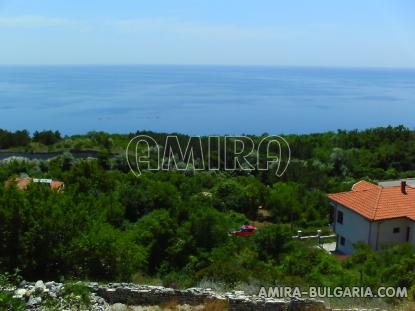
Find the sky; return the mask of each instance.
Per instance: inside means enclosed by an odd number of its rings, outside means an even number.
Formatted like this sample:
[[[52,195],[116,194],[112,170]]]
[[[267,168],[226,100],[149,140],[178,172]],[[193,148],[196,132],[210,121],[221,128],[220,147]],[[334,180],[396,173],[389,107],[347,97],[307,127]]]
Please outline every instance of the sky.
[[[10,65],[19,64],[47,65],[54,64],[185,64],[262,65],[351,67],[392,67],[415,68],[415,1],[409,0],[263,0],[103,0],[0,0],[0,64]]]

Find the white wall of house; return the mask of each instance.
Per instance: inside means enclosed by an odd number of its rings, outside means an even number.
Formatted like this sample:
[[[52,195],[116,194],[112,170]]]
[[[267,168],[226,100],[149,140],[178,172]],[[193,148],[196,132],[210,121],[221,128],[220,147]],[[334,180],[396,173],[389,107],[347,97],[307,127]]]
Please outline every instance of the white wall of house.
[[[415,245],[415,222],[406,218],[398,218],[372,222],[366,218],[355,212],[335,202],[331,202],[335,209],[334,214],[334,229],[337,235],[337,250],[345,254],[352,254],[354,250],[352,245],[360,241],[361,241],[372,246],[376,250],[381,249],[382,245],[402,243],[407,242],[407,231],[409,227],[409,242]],[[337,216],[339,211],[343,213],[343,223],[339,224]],[[341,244],[341,237],[344,237],[345,241],[344,245]]]
[[[373,227],[373,232],[371,240],[371,245],[375,248],[373,249],[379,250],[383,245],[388,244],[394,244],[407,242],[407,231],[409,227],[409,238],[408,242],[413,242],[413,229],[414,222],[406,218],[396,218],[394,219],[388,219],[386,220],[373,222],[372,229]]]
[[[370,230],[370,221],[365,218],[359,214],[349,209],[344,207],[340,204],[334,203],[335,210],[334,219],[334,228],[337,235],[337,250],[345,254],[352,254],[354,250],[352,245],[360,241],[361,241],[367,244],[369,242]],[[339,211],[343,213],[343,223],[341,224],[337,222],[337,216]],[[344,245],[341,244],[341,237],[344,237],[345,241]]]

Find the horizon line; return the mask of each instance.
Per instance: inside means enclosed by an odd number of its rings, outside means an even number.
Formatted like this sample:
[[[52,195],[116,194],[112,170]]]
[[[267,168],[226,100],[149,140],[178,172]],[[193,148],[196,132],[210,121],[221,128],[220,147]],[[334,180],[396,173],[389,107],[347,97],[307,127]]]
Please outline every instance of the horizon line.
[[[71,63],[33,64],[35,63],[4,64],[0,63],[0,67],[65,67],[76,66],[80,67],[85,66],[85,67],[92,66],[131,66],[169,66],[174,67],[176,66],[189,67],[193,66],[198,67],[267,67],[294,68],[326,69],[370,69],[374,70],[378,69],[383,70],[415,70],[415,67],[407,66],[409,67],[395,66],[372,66],[368,65],[362,66],[329,65],[309,65],[277,64],[223,64],[217,63],[213,64],[189,63]]]
[[[327,134],[331,133],[335,134],[340,131],[351,132],[355,131],[362,132],[375,129],[395,128],[403,127],[411,132],[415,132],[415,126],[413,126],[402,124],[389,124],[387,125],[371,126],[359,128],[359,127],[350,128],[324,129],[319,131],[291,132],[276,132],[272,134],[269,130],[261,133],[250,133],[246,132],[236,133],[229,132],[221,133],[198,134],[178,131],[169,131],[145,129],[138,129],[129,131],[113,131],[93,129],[87,131],[70,133],[66,132],[61,129],[45,128],[32,131],[28,129],[13,129],[0,127],[0,129],[14,133],[18,131],[27,131],[31,137],[36,132],[50,131],[54,132],[57,131],[61,134],[63,138],[75,136],[84,136],[90,133],[106,133],[110,135],[127,135],[147,132],[162,135],[170,135],[174,134],[179,135],[192,137],[225,136],[258,136],[260,137],[266,135],[293,136]]]

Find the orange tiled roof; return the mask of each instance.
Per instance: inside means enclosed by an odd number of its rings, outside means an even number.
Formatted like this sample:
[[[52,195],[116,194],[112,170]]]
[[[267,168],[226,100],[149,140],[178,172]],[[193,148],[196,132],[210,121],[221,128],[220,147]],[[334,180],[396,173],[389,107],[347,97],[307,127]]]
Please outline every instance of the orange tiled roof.
[[[33,182],[33,178],[28,178],[30,177],[26,178],[17,178],[13,181],[14,180],[7,180],[5,183],[6,186],[10,186],[13,182],[16,182],[16,187],[21,190],[26,190],[29,184]],[[49,184],[52,189],[63,190],[64,186],[64,183],[59,181],[51,181],[50,184]]]
[[[21,190],[23,190],[27,189],[28,185],[32,182],[32,178],[17,178],[13,181],[14,180],[7,180],[5,183],[6,186],[10,186],[13,182],[16,182],[16,187]]]
[[[371,220],[380,220],[384,219],[406,217],[415,221],[415,190],[413,187],[406,185],[405,190],[406,193],[402,193],[400,185],[396,186],[387,186],[387,187],[376,185],[365,181],[361,181],[352,186],[352,191],[330,194],[327,196],[332,200],[350,209]]]
[[[52,181],[50,185],[52,187],[50,188],[57,189],[63,189],[64,185],[64,183],[59,181]]]
[[[364,180],[362,180],[356,183],[352,186],[352,190],[356,191],[363,190],[368,190],[376,188],[380,187],[379,186],[375,184],[368,182]]]

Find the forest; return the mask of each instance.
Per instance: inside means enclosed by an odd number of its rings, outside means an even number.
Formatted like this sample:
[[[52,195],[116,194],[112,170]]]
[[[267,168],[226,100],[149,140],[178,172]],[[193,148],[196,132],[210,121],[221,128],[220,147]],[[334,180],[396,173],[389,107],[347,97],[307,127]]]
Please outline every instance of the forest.
[[[158,284],[180,288],[195,286],[205,282],[226,288],[260,285],[337,286],[407,286],[412,296],[415,291],[415,263],[414,250],[411,245],[385,246],[381,252],[375,252],[363,245],[357,245],[358,252],[345,260],[339,260],[310,243],[291,239],[297,230],[314,233],[318,229],[329,232],[329,208],[326,193],[350,190],[352,184],[361,179],[374,181],[415,176],[415,131],[401,126],[370,129],[284,136],[291,148],[291,163],[283,176],[279,177],[272,171],[192,171],[175,171],[145,172],[137,178],[130,171],[123,152],[132,137],[142,134],[150,135],[162,145],[167,133],[139,132],[124,135],[93,132],[82,135],[65,136],[53,131],[34,132],[0,130],[0,149],[29,152],[40,151],[61,151],[61,155],[48,161],[13,158],[0,162],[0,273],[17,273],[26,279],[118,281]],[[38,178],[51,178],[65,183],[65,190],[61,192],[33,183],[24,191],[17,188],[16,184],[6,185],[4,182],[27,176]],[[260,229],[252,237],[236,237],[229,234],[230,230],[252,223]],[[75,159],[71,154],[72,150],[99,150],[98,158]],[[257,143],[265,134],[251,137]],[[179,135],[180,141],[186,141],[189,136]]]

